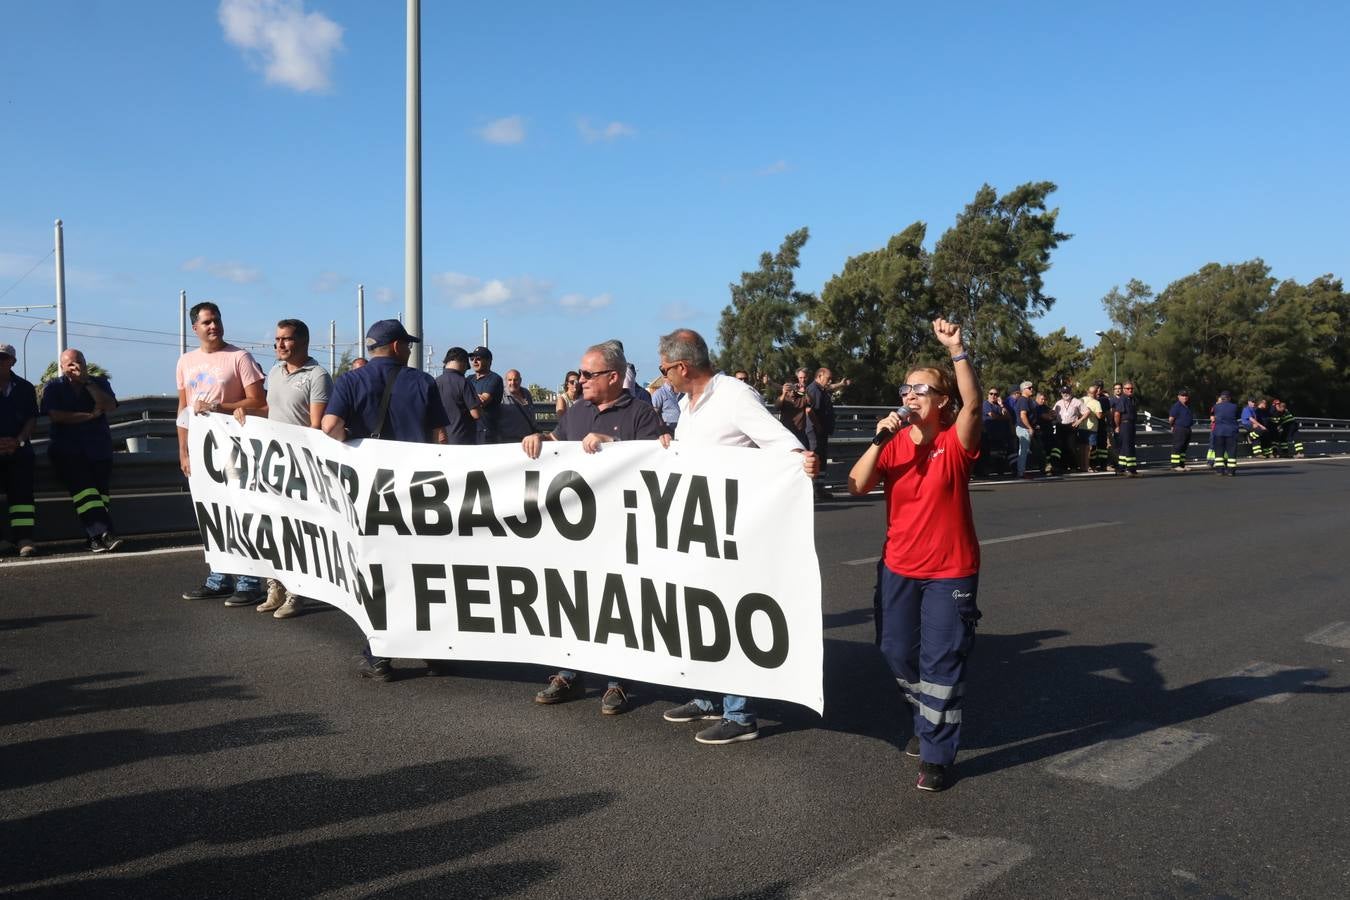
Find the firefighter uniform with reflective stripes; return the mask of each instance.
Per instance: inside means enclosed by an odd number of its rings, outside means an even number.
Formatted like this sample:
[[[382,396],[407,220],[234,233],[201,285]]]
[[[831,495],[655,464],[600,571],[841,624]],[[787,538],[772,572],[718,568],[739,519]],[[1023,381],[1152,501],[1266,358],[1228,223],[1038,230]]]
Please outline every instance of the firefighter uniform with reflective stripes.
[[[0,490],[7,498],[9,539],[22,548],[31,542],[35,524],[34,483],[34,455],[29,438],[38,413],[35,389],[33,385],[10,371],[8,380],[0,386],[0,438],[18,440],[18,445],[12,450],[0,449]],[[13,358],[5,354],[11,363]]]
[[[1187,402],[1180,398],[1189,399],[1189,392],[1181,392],[1178,399],[1169,412],[1169,421],[1171,422],[1173,439],[1170,462],[1173,469],[1184,471],[1187,451],[1189,445],[1194,419],[1193,414]]]
[[[87,536],[97,538],[114,533],[110,507],[110,485],[113,455],[112,437],[106,415],[99,414],[89,420],[75,423],[52,423],[50,428],[49,459],[70,494],[76,513]],[[96,403],[88,388],[63,376],[48,384],[43,393],[41,413],[48,416],[54,412],[77,413],[96,413]],[[116,398],[106,377],[88,376],[86,380],[115,402]]]
[[[1238,431],[1238,410],[1228,394],[1222,394],[1213,409],[1212,430],[1215,449],[1215,468],[1219,475],[1236,475],[1236,446]]]
[[[1137,410],[1137,399],[1129,392],[1116,399],[1116,414],[1119,419],[1118,433],[1119,437],[1119,446],[1117,472],[1137,475],[1138,462],[1135,453],[1135,445]]]
[[[1298,436],[1298,424],[1295,416],[1285,403],[1278,402],[1271,418],[1270,425],[1273,435],[1273,447],[1276,454],[1283,456],[1293,455],[1301,458],[1304,454],[1304,446]]]

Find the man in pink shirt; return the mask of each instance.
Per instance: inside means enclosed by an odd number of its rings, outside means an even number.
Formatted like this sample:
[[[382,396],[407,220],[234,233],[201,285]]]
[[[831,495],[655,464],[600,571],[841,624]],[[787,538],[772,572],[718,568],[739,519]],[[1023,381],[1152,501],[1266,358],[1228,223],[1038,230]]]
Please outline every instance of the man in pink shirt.
[[[212,302],[201,302],[192,307],[190,313],[193,331],[199,341],[199,348],[183,354],[178,361],[176,371],[178,398],[178,435],[180,467],[186,477],[191,470],[188,448],[188,416],[215,413],[233,414],[236,409],[261,409],[266,403],[263,387],[264,375],[250,352],[225,342],[223,321],[218,307]],[[211,599],[225,597],[225,606],[256,605],[262,598],[262,586],[259,578],[210,572],[203,586],[183,593],[183,599]]]

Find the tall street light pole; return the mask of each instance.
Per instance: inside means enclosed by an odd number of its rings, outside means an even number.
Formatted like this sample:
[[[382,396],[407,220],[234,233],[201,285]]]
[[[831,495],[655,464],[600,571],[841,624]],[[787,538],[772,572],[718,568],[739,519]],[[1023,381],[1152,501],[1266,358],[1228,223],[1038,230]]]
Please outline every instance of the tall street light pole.
[[[24,364],[23,369],[24,375],[24,379],[28,380],[27,364],[28,360],[26,348],[28,339],[34,329],[40,325],[47,326],[56,324],[56,319],[48,319],[35,322],[26,331],[23,343],[23,350]],[[58,355],[58,372],[60,365]]]
[[[1110,336],[1103,331],[1098,330],[1093,333],[1106,340],[1111,345],[1113,360],[1113,384],[1119,380],[1117,370],[1118,367],[1117,362],[1118,358],[1116,345]]]
[[[405,304],[404,328],[413,336],[424,337],[422,327],[422,251],[421,218],[420,55],[420,0],[407,0],[406,98],[405,125]]]

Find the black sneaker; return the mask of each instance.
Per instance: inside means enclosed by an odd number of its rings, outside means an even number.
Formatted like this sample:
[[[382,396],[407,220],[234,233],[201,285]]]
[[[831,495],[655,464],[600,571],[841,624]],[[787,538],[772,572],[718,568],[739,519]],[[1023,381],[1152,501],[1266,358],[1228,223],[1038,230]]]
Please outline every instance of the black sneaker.
[[[609,686],[602,697],[601,709],[602,715],[617,715],[627,711],[629,707],[629,702],[625,691],[621,685]]]
[[[720,745],[756,739],[759,735],[757,723],[743,724],[727,719],[723,719],[718,723],[697,733],[695,739],[698,743],[709,745]]]
[[[182,598],[186,600],[192,600],[215,599],[231,596],[234,592],[233,588],[212,588],[205,584],[193,590],[186,591],[182,593]]]
[[[107,552],[107,548],[102,541],[101,536],[99,537],[92,537],[87,540],[87,549],[92,553],[100,553]]]
[[[105,552],[114,552],[123,544],[123,540],[111,532],[107,532],[100,538]]]
[[[583,678],[579,675],[569,680],[561,675],[556,674],[551,676],[548,686],[535,695],[535,702],[540,704],[547,705],[555,704],[582,698],[585,694],[585,687]]]
[[[256,606],[263,600],[263,593],[259,591],[235,591],[225,599],[224,604],[227,607],[237,607]]]
[[[918,759],[921,755],[921,744],[920,739],[916,736],[912,736],[904,747],[904,754],[909,757]]]
[[[662,717],[667,721],[677,723],[683,723],[702,720],[716,720],[721,718],[721,714],[716,709],[705,710],[693,700],[678,707],[666,711]]]
[[[395,679],[395,674],[389,659],[381,658],[372,661],[363,657],[357,665],[357,672],[360,677],[384,683],[390,682]]]
[[[917,789],[932,792],[939,792],[946,789],[949,784],[949,767],[929,762],[920,762],[919,773],[915,785]]]

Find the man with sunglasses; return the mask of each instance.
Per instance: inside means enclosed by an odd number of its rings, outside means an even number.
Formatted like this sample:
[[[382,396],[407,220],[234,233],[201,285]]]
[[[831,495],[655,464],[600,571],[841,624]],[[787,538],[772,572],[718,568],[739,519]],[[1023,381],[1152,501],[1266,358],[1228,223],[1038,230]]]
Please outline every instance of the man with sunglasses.
[[[621,342],[609,340],[588,348],[581,358],[580,373],[582,397],[560,415],[555,429],[547,435],[535,433],[524,436],[520,445],[529,459],[538,459],[544,441],[579,441],[586,454],[600,452],[602,444],[627,440],[656,440],[664,434],[661,416],[650,403],[639,402],[623,387],[627,366]],[[535,703],[552,705],[584,697],[586,689],[582,674],[571,670],[562,670],[549,677],[549,684],[535,695]],[[601,714],[616,715],[627,711],[629,704],[625,686],[617,680],[610,679],[601,700]]]
[[[767,410],[756,391],[750,386],[714,370],[706,343],[700,334],[690,329],[679,329],[659,339],[660,373],[682,394],[679,432],[674,437],[664,436],[661,443],[668,448],[673,439],[687,445],[756,447],[770,451],[803,453],[803,470],[812,479],[820,469],[816,455],[804,450],[797,438]],[[697,733],[695,740],[701,744],[721,745],[758,738],[757,720],[743,696],[725,695],[720,713],[713,701],[701,697],[664,713],[665,720],[678,723],[707,720],[721,720]]]
[[[1117,474],[1125,474],[1131,477],[1138,477],[1135,447],[1137,412],[1137,400],[1135,396],[1135,385],[1131,382],[1125,382],[1123,386],[1123,390],[1115,405],[1114,417],[1118,439],[1118,455]]]
[[[477,346],[469,355],[473,373],[469,378],[479,396],[481,411],[477,426],[478,444],[496,444],[499,438],[499,423],[505,387],[503,377],[491,370],[493,354],[486,346]]]

